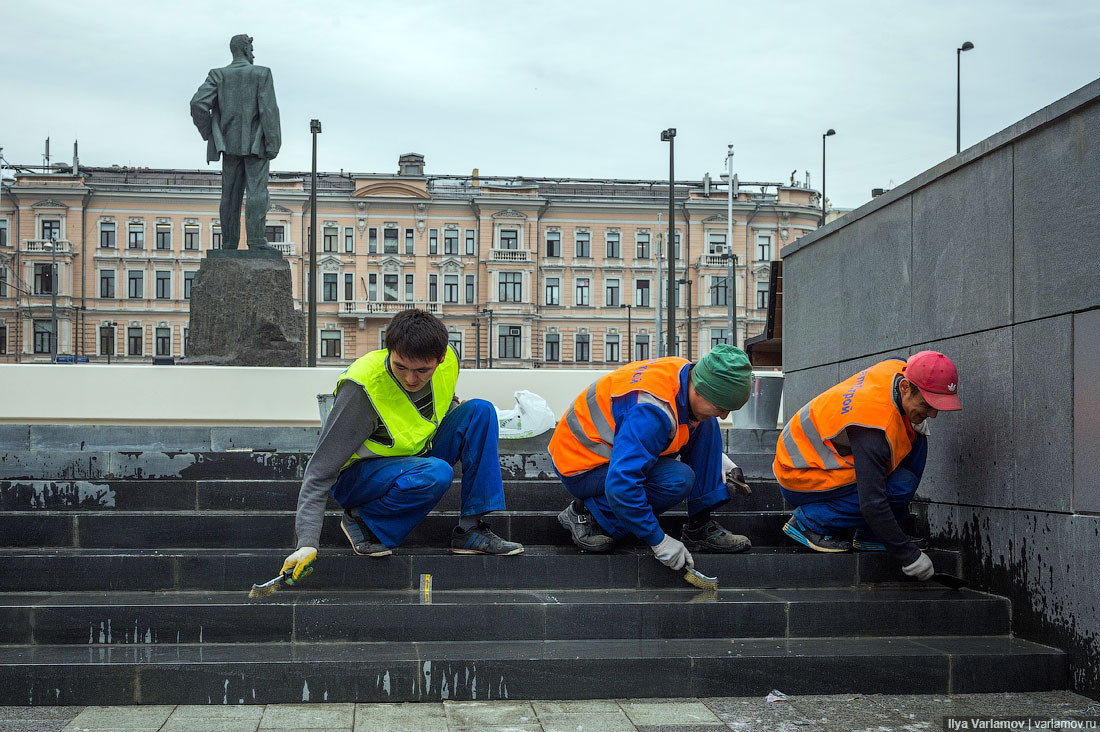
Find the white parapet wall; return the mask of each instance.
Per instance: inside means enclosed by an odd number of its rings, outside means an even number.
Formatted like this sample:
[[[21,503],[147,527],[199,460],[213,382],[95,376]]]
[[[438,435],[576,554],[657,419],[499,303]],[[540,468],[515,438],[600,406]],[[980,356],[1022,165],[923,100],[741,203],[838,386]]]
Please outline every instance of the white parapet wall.
[[[317,395],[331,392],[342,369],[333,367],[293,368],[63,364],[0,364],[0,424],[254,425],[313,426],[320,424]],[[470,369],[461,371],[457,391],[461,399],[482,398],[492,402],[500,410],[514,408],[514,392],[526,389],[543,397],[559,419],[575,397],[607,370],[582,369]]]

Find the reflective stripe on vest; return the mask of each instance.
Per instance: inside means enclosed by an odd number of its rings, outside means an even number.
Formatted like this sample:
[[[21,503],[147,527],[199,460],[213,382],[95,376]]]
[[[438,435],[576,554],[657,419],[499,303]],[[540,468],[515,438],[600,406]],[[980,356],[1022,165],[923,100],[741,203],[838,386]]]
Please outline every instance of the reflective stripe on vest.
[[[866,369],[824,392],[799,410],[785,425],[777,443],[773,471],[782,486],[793,491],[823,491],[854,483],[856,479],[854,461],[851,456],[841,456],[831,441],[849,426],[857,425],[883,430],[891,449],[891,472],[911,450],[914,432],[907,417],[900,412],[893,399],[893,384],[904,369],[905,361],[888,360]]]
[[[344,468],[370,454],[381,456],[405,456],[418,455],[427,450],[442,418],[447,413],[454,396],[459,369],[458,360],[453,350],[448,346],[444,359],[432,376],[431,382],[433,409],[431,418],[425,418],[416,407],[409,394],[385,367],[389,350],[383,349],[371,352],[358,359],[342,373],[337,382],[335,393],[347,382],[352,382],[363,389],[390,437],[393,444],[383,444],[372,440],[370,435],[345,464]]]
[[[616,427],[611,407],[611,399],[635,391],[641,392],[637,402],[655,405],[670,419],[669,445],[660,455],[676,453],[688,441],[688,425],[680,425],[675,405],[680,386],[680,371],[690,362],[681,358],[672,357],[630,363],[600,378],[577,397],[557,426],[548,447],[555,466],[564,475],[575,475],[610,461]]]

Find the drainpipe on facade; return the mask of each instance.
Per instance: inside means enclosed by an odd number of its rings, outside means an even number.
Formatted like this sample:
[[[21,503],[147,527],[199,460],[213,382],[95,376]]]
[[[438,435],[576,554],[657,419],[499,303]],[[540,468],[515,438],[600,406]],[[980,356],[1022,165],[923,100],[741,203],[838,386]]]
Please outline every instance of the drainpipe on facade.
[[[681,208],[685,223],[684,247],[685,265],[684,278],[690,281],[690,218],[686,201],[681,202]],[[690,311],[690,295],[685,300],[685,310],[688,322],[692,320],[692,315]],[[688,342],[687,337],[685,337],[685,350],[688,352],[693,352],[693,348]],[[691,285],[686,285],[685,289],[690,292]]]
[[[19,281],[20,248],[19,244],[21,235],[20,214],[20,207],[18,199],[10,185],[6,189],[12,201],[15,213],[14,228],[13,250],[14,254],[12,260],[12,276],[14,283]],[[22,318],[19,303],[19,292],[17,288],[14,295],[15,307],[15,338],[16,362],[21,364],[22,346]]]
[[[748,306],[749,274],[751,270],[751,262],[753,261],[750,256],[751,251],[750,246],[751,223],[760,211],[761,203],[756,203],[753,211],[746,220],[746,237],[745,264],[746,280],[743,293],[745,314],[741,321],[745,330],[745,338],[742,342],[748,339]],[[736,334],[733,341],[736,342]]]
[[[476,261],[475,272],[475,290],[474,319],[480,319],[480,291],[481,250],[480,227],[480,209],[475,199],[471,197],[470,206],[475,218],[475,253]],[[475,362],[475,367],[480,367],[481,356],[480,353],[480,343],[476,343]],[[475,330],[480,331],[480,325]],[[474,195],[477,195],[476,190]]]
[[[532,294],[535,307],[533,355],[533,363],[536,368],[540,366],[539,356],[541,355],[541,310],[540,301],[541,273],[540,269],[541,253],[541,220],[551,204],[551,200],[547,200],[537,213],[536,226],[535,253],[535,286]]]
[[[306,254],[304,251],[300,251],[300,312],[302,312],[303,316],[307,316],[305,300],[305,278]],[[309,208],[309,200],[307,196],[306,202],[303,205],[301,216],[301,227],[300,250],[304,247],[306,243],[306,213]]]
[[[79,355],[86,355],[85,343],[86,333],[86,267],[88,258],[86,254],[86,236],[87,232],[86,221],[87,210],[93,193],[90,189],[82,204],[81,260],[81,301],[79,317],[81,321]],[[74,167],[77,165],[74,153]]]

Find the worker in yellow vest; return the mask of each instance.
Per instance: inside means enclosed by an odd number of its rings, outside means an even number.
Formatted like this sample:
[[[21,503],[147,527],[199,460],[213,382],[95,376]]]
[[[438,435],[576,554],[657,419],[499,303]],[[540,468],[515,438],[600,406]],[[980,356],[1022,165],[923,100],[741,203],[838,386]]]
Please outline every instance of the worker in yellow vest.
[[[928,542],[910,536],[910,505],[918,487],[927,455],[928,420],[942,411],[960,410],[957,367],[946,355],[933,351],[920,351],[905,361],[889,359],[863,370],[813,399],[787,422],[778,440],[773,468],[785,501],[797,507],[782,532],[807,548],[818,552],[885,551],[900,563],[905,574],[921,580],[930,579],[934,572],[931,560],[922,552]],[[838,534],[854,534],[851,542]]]
[[[296,521],[297,549],[284,562],[283,572],[290,570],[295,581],[311,572],[317,554],[325,504],[329,492],[345,510],[340,525],[356,554],[374,557],[388,556],[438,503],[453,482],[453,464],[462,461],[461,514],[450,540],[450,551],[461,554],[521,555],[524,546],[496,535],[482,518],[486,513],[506,508],[498,452],[498,424],[493,404],[479,398],[459,403],[455,396],[459,368],[457,356],[449,346],[446,328],[438,318],[422,310],[405,310],[394,316],[386,328],[385,348],[360,357],[337,378],[334,406],[324,424],[316,450],[307,465],[299,495]]]
[[[631,534],[650,546],[658,560],[676,570],[693,565],[692,551],[739,552],[751,548],[748,538],[731,533],[711,517],[711,511],[729,500],[718,417],[724,418],[748,401],[752,367],[743,351],[721,343],[694,364],[677,356],[630,363],[600,378],[578,397],[556,427],[549,448],[555,470],[574,500],[558,517],[579,549],[594,552],[610,551],[615,541]],[[665,533],[655,517],[686,499],[688,516],[679,540]]]

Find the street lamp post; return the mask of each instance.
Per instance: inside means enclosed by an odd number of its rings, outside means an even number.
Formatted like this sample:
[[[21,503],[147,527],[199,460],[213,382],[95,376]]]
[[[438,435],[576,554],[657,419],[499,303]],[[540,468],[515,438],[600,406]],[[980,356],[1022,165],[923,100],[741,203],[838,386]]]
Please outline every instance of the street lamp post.
[[[685,284],[687,289],[686,294],[687,318],[687,343],[686,356],[689,361],[693,360],[693,343],[692,320],[692,280],[688,278],[683,278],[676,280],[677,284]]]
[[[821,226],[825,226],[826,220],[826,150],[825,141],[828,136],[832,136],[836,134],[835,130],[831,128],[822,134],[822,190],[821,203],[822,207],[821,222]]]
[[[115,348],[117,333],[116,335],[117,322],[112,321],[107,324],[110,332],[110,338],[107,350],[107,364],[110,365],[112,356]]]
[[[480,369],[480,357],[481,335],[480,330],[481,324],[479,319],[476,316],[472,322],[475,329],[475,368]]]
[[[729,143],[726,161],[727,165],[727,247],[726,253],[728,262],[727,297],[729,338],[728,342],[736,346],[736,327],[735,282],[736,256],[733,251],[733,200],[737,193],[737,187],[733,171],[733,145]]]
[[[974,49],[974,44],[966,40],[961,46],[957,48],[957,113],[956,117],[957,127],[957,140],[956,153],[961,152],[961,53]]]
[[[50,285],[51,291],[51,363],[56,363],[58,346],[58,326],[56,306],[57,277],[56,260],[57,241],[55,236],[51,236],[49,244],[51,255]]]
[[[674,237],[675,221],[674,198],[674,139],[676,135],[676,128],[669,128],[661,132],[661,141],[669,142],[669,183],[668,204],[669,208],[668,221],[668,235],[666,239],[669,259],[668,280],[668,314],[666,344],[668,356],[673,353],[675,346],[674,302],[676,277],[675,268],[675,241]]]
[[[488,368],[493,369],[493,310],[487,308],[480,311],[481,313],[488,316],[488,330],[487,334],[488,344]]]
[[[625,308],[627,311],[627,337],[626,341],[627,353],[627,357],[626,361],[630,362],[634,360],[632,339],[631,304],[621,304],[620,309]]]
[[[310,208],[309,261],[308,325],[308,349],[307,366],[316,368],[317,358],[317,324],[316,309],[317,305],[316,258],[317,250],[316,245],[317,223],[317,136],[322,130],[320,121],[314,118],[310,123],[310,131],[312,135],[312,155]]]

